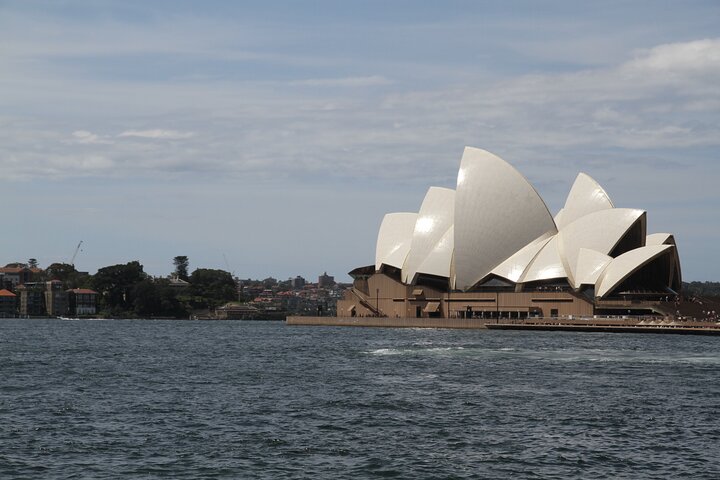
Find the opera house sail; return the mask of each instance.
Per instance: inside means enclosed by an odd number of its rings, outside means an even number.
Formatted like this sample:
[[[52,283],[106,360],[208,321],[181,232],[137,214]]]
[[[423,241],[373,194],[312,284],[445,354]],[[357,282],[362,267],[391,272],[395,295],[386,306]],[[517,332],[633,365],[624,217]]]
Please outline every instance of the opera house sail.
[[[481,149],[466,147],[461,158],[455,189],[430,187],[417,212],[388,213],[382,220],[377,237],[375,263],[352,271],[353,286],[338,304],[338,316],[481,318],[511,318],[616,315],[664,315],[681,289],[680,263],[674,236],[667,233],[647,233],[647,213],[640,209],[616,207],[605,190],[589,175],[580,172],[571,188],[564,205],[554,217],[536,190],[522,174],[500,157]]]

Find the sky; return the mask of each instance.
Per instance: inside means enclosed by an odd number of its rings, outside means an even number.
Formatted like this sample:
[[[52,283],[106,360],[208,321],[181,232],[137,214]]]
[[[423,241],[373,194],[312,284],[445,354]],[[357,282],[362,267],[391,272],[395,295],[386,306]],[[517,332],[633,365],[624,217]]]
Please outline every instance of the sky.
[[[316,278],[325,271],[344,282],[353,267],[373,264],[376,235],[384,213],[418,210],[428,186],[454,187],[461,154],[465,145],[487,149],[511,163],[534,185],[553,213],[560,209],[578,171],[588,173],[603,186],[617,206],[648,210],[648,232],[672,232],[677,240],[685,281],[720,281],[720,2],[712,1],[380,1],[68,1],[0,0],[0,187],[4,200],[1,264],[37,258],[41,267],[70,260],[80,239],[83,243],[75,268],[92,273],[105,266],[139,260],[150,275],[169,275],[175,255],[187,255],[193,268],[221,268],[241,278]]]

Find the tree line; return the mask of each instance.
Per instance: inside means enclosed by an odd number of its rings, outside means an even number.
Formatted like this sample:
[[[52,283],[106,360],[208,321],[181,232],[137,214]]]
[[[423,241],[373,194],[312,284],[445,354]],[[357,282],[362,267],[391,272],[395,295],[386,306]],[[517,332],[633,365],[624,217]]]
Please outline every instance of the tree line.
[[[720,282],[714,282],[706,281],[704,282],[694,281],[692,282],[683,282],[683,295],[687,297],[691,295],[709,297],[720,297]]]
[[[180,282],[174,282],[167,278],[155,278],[144,272],[143,265],[137,261],[100,268],[95,275],[79,272],[72,265],[64,263],[54,263],[40,274],[40,280],[61,280],[67,289],[87,288],[98,292],[97,305],[99,315],[113,317],[164,317],[187,318],[192,311],[212,309],[238,299],[237,285],[231,274],[223,270],[199,268],[188,274],[188,258],[180,255],[173,260],[175,266],[174,277],[189,283],[186,287]]]

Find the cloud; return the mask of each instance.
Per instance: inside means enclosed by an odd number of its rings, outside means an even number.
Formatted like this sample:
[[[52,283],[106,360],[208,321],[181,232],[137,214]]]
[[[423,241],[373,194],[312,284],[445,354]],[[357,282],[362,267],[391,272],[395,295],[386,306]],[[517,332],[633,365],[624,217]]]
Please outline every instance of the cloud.
[[[437,121],[452,123],[456,126],[456,136],[466,138],[488,138],[508,149],[516,148],[546,150],[611,147],[633,149],[681,148],[720,145],[720,127],[715,120],[720,99],[720,39],[662,45],[637,54],[635,58],[615,66],[560,73],[525,75],[485,85],[470,85],[458,88],[419,92],[388,97],[385,102],[385,108],[405,112],[407,120],[433,118]]]
[[[81,144],[84,152],[113,160],[106,168],[90,170],[98,175],[220,175],[251,178],[363,179],[393,183],[450,185],[464,144],[487,148],[510,160],[537,182],[554,182],[563,172],[592,165],[601,170],[623,158],[665,168],[697,167],[697,163],[677,158],[682,148],[716,148],[720,143],[720,108],[719,73],[716,60],[720,39],[711,39],[661,45],[628,53],[627,60],[610,66],[520,75],[470,77],[463,85],[442,83],[434,88],[413,88],[406,83],[393,83],[391,88],[346,90],[279,88],[288,83],[275,80],[264,82],[84,82],[78,86],[50,77],[56,91],[62,90],[64,119],[83,125],[94,122],[105,131],[122,132],[109,137],[78,128],[69,142],[55,140],[62,126],[42,117],[25,126],[9,116],[0,132],[0,163],[8,173],[19,166],[5,161],[12,156],[24,159],[22,175],[46,175],[45,161],[51,156],[70,157]],[[303,80],[297,86],[359,86],[389,83],[384,75]],[[27,96],[14,95],[20,107],[31,97],[42,104],[52,104],[52,93],[37,75]],[[138,124],[171,125],[175,128],[129,129]],[[48,147],[50,141],[66,148]]]
[[[113,141],[103,137],[101,137],[89,131],[83,130],[78,130],[73,132],[72,133],[72,139],[68,140],[64,140],[63,142],[69,144],[112,144]]]
[[[315,87],[345,87],[349,88],[362,87],[367,87],[389,85],[393,83],[392,81],[382,76],[376,75],[372,76],[356,77],[334,78],[327,78],[309,79],[290,82],[291,85]]]
[[[704,39],[695,41],[660,45],[648,50],[640,51],[637,58],[628,62],[623,66],[624,70],[635,71],[640,75],[652,73],[676,73],[684,76],[700,74],[720,74],[720,39]]]
[[[644,208],[658,202],[692,201],[717,207],[714,185],[720,172],[716,157],[720,143],[720,74],[717,36],[717,7],[706,3],[658,10],[647,22],[649,3],[601,5],[588,11],[560,5],[540,10],[478,6],[459,11],[436,5],[411,10],[391,7],[378,18],[373,9],[328,8],[318,14],[300,6],[252,8],[244,5],[205,11],[178,6],[171,16],[153,2],[118,6],[85,2],[83,11],[15,1],[0,16],[0,40],[10,47],[0,58],[0,164],[7,189],[15,179],[30,180],[40,195],[52,186],[81,202],[88,187],[96,188],[101,206],[109,183],[118,186],[118,212],[125,211],[126,190],[134,188],[152,198],[164,198],[171,206],[204,183],[234,209],[240,198],[264,219],[263,206],[278,197],[269,191],[285,192],[282,211],[297,217],[294,201],[311,191],[329,205],[362,204],[356,224],[369,226],[387,211],[417,209],[427,185],[452,186],[464,144],[487,148],[511,162],[535,185],[554,210],[562,204],[577,170],[585,170],[604,185],[619,205]],[[371,255],[373,228],[361,228],[353,238],[334,242],[347,251],[366,251]],[[191,196],[208,227],[219,221],[215,205]],[[672,217],[660,225],[654,212],[652,228],[676,232]],[[323,208],[312,210],[324,225],[332,215]],[[143,212],[151,201],[141,201],[136,212]],[[355,197],[348,197],[348,185],[356,186]],[[168,195],[170,185],[182,191]],[[141,228],[140,239],[152,229]]]
[[[135,137],[153,139],[163,139],[172,140],[187,139],[192,137],[196,134],[193,132],[183,132],[172,130],[152,129],[154,130],[128,130],[116,135],[119,137]]]
[[[104,177],[113,176],[118,169],[113,159],[105,155],[94,153],[68,153],[56,152],[45,155],[40,155],[34,152],[20,154],[14,154],[3,158],[2,163],[5,173],[3,177],[7,180],[18,180],[22,181],[35,180],[43,177],[56,179],[71,178]]]

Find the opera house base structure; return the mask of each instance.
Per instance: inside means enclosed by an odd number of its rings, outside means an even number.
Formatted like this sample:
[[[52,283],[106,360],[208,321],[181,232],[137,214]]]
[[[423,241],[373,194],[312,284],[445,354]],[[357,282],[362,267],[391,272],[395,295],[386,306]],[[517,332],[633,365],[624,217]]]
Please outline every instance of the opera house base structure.
[[[646,233],[646,211],[629,208],[616,208],[603,188],[588,175],[580,172],[571,188],[564,206],[554,217],[531,184],[510,164],[487,151],[466,147],[461,160],[456,190],[431,186],[417,212],[389,213],[383,218],[377,238],[375,264],[352,269],[353,286],[337,304],[338,319],[374,318],[366,323],[397,323],[402,319],[436,319],[429,322],[417,321],[415,326],[467,326],[526,319],[621,318],[631,319],[670,318],[675,312],[675,300],[681,289],[680,262],[673,235],[666,233]]]

